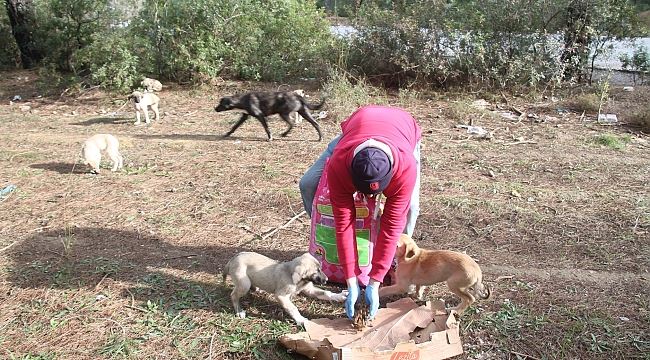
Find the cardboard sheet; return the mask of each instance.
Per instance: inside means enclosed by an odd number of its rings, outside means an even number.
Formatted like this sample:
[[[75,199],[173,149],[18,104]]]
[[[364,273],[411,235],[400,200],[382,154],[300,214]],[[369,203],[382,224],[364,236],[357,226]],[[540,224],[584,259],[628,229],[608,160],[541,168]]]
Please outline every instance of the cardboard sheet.
[[[458,331],[458,325],[454,316],[446,313],[442,302],[429,303],[419,307],[411,298],[403,298],[380,309],[370,326],[358,332],[347,318],[331,319],[315,319],[305,324],[306,332],[285,335],[280,338],[281,343],[290,350],[314,359],[332,360],[389,359],[403,358],[414,359],[443,359],[463,353]]]

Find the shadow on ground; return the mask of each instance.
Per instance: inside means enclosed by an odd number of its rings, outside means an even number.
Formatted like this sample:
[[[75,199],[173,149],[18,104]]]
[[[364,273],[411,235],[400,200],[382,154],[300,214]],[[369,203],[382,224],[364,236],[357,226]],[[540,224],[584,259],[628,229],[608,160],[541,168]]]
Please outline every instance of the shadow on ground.
[[[129,118],[125,117],[111,117],[107,116],[103,117],[92,118],[82,121],[71,123],[71,125],[88,126],[99,124],[128,124],[133,122],[133,120]]]
[[[86,165],[79,163],[71,163],[55,162],[50,163],[44,163],[34,164],[30,165],[30,168],[39,169],[55,172],[62,174],[82,174],[89,173],[89,169]]]
[[[16,287],[27,289],[80,289],[92,292],[97,290],[98,283],[110,281],[117,282],[115,286],[122,289],[120,297],[145,302],[152,298],[161,298],[166,303],[179,303],[179,293],[193,294],[185,304],[185,308],[208,308],[212,311],[232,312],[229,296],[231,288],[221,281],[221,272],[224,266],[233,255],[241,251],[256,251],[277,260],[286,261],[300,255],[300,251],[287,251],[221,246],[178,246],[170,244],[158,237],[133,231],[87,227],[74,229],[70,235],[63,229],[35,234],[13,247],[7,255],[9,261],[8,281]],[[273,311],[271,317],[282,319],[288,318],[271,296],[257,295],[243,299],[245,303],[251,301],[259,305],[277,307],[278,311]],[[206,273],[218,275],[218,280],[203,281],[196,278],[204,277]],[[64,253],[64,243],[69,243],[70,252]],[[187,276],[178,275],[174,270],[182,270]],[[202,299],[193,302],[191,299]]]

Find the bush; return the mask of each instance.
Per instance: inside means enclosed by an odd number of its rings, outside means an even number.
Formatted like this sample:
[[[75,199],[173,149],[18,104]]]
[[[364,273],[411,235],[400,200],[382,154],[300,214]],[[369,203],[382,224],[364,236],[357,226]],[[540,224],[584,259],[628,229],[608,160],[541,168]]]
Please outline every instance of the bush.
[[[77,51],[91,45],[95,39],[100,38],[99,33],[108,33],[110,22],[113,13],[108,5],[108,0],[50,0],[37,3],[37,12],[39,27],[35,31],[41,47],[46,55],[44,62],[54,64],[57,69],[62,72],[82,72],[86,69],[78,69],[73,67],[71,62]]]
[[[258,1],[224,0],[198,0],[191,2],[164,0],[147,0],[138,18],[134,21],[133,30],[135,34],[147,40],[143,53],[139,54],[148,69],[164,77],[176,80],[197,82],[223,73],[247,79],[264,80],[277,80],[296,77],[309,77],[322,75],[331,53],[331,35],[323,13],[316,8],[314,1],[287,0]]]
[[[598,113],[601,104],[600,103],[601,99],[597,94],[593,93],[584,93],[568,99],[563,102],[564,106],[571,110],[579,112],[594,113]]]
[[[358,25],[359,32],[353,41],[349,69],[357,69],[368,78],[381,80],[384,84],[401,86],[414,82],[432,82],[442,85],[475,83],[503,87],[515,84],[535,85],[557,80],[562,72],[558,62],[558,39],[532,31],[530,19],[540,22],[540,15],[530,6],[528,1],[512,0],[497,6],[480,3],[488,8],[459,2],[456,6],[450,6],[442,2],[427,0],[416,0],[399,12],[369,5],[365,7]],[[520,13],[515,16],[509,11],[504,11],[503,6],[515,7]],[[527,21],[517,20],[519,16],[524,17]]]
[[[123,30],[119,30],[111,34],[96,33],[90,46],[85,47],[77,52],[71,61],[74,68],[81,69],[87,69],[88,73],[87,83],[96,84],[106,89],[126,92],[138,84],[142,77],[138,67],[138,57],[133,53],[134,45],[134,39],[128,38]]]
[[[357,22],[358,34],[354,37],[347,69],[389,85],[401,86],[414,82],[429,82],[446,87],[455,84],[495,87],[507,87],[517,84],[534,86],[541,85],[556,85],[565,80],[569,69],[578,68],[581,72],[586,70],[589,45],[593,51],[591,59],[603,53],[607,41],[630,33],[634,23],[629,11],[631,7],[623,0],[599,0],[592,2],[578,2],[586,7],[586,23],[579,27],[567,1],[533,2],[526,0],[451,0],[447,1],[427,0],[402,1],[391,8],[377,6],[375,2],[365,2]],[[582,40],[578,45],[572,42],[573,37]]]
[[[645,132],[650,132],[650,105],[647,104],[639,110],[631,115],[627,120],[631,125],[638,127]]]
[[[329,114],[328,118],[342,120],[348,116],[359,107],[373,102],[379,104],[384,103],[382,96],[385,95],[381,90],[370,85],[363,79],[359,79],[351,81],[350,75],[340,70],[331,70],[329,74],[327,82],[323,86],[325,92],[329,98],[327,109]]]

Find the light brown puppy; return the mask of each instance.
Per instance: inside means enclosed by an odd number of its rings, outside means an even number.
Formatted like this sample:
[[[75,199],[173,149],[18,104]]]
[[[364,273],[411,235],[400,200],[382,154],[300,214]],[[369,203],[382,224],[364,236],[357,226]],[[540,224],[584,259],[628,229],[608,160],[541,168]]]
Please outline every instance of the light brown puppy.
[[[458,252],[443,250],[428,250],[419,248],[412,238],[407,235],[401,235],[396,253],[397,267],[395,274],[395,284],[379,288],[379,297],[397,294],[406,293],[410,287],[415,286],[418,298],[421,299],[425,286],[445,281],[452,292],[461,298],[461,303],[454,309],[459,315],[478,298],[485,299],[490,298],[490,289],[482,283],[482,273],[480,267],[470,256]]]
[[[298,325],[303,325],[307,319],[301,315],[298,309],[291,301],[291,297],[300,293],[319,299],[340,302],[345,301],[348,292],[334,293],[318,288],[314,284],[326,284],[327,277],[323,272],[319,261],[308,252],[288,262],[281,263],[258,253],[250,252],[240,252],[231,259],[226,265],[223,272],[223,281],[229,274],[234,285],[231,295],[231,298],[235,312],[239,317],[244,318],[245,314],[240,305],[240,298],[247,294],[250,290],[260,289],[275,295],[276,298]]]
[[[162,89],[162,85],[158,80],[150,78],[144,77],[142,81],[141,80],[141,85],[145,90],[150,92],[157,91],[161,91]]]
[[[136,120],[135,125],[140,125],[140,112],[143,112],[145,120],[148,125],[150,122],[148,111],[150,107],[153,112],[155,116],[155,120],[159,120],[159,104],[160,100],[158,96],[153,93],[137,91],[133,91],[131,95],[129,96],[129,100],[133,100],[136,113]]]
[[[101,155],[101,151],[106,151],[113,164],[112,171],[115,171],[123,167],[123,159],[119,151],[119,141],[113,135],[107,134],[98,134],[86,139],[82,146],[82,156],[84,160],[84,164],[91,166],[94,173],[99,173],[100,169]]]

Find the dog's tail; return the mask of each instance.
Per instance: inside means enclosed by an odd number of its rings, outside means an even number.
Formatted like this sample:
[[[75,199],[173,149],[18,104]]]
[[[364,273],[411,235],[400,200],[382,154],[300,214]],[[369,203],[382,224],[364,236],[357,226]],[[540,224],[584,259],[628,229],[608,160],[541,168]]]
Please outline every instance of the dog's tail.
[[[476,283],[474,287],[475,291],[479,298],[485,300],[490,298],[491,296],[491,289],[485,284],[481,280]]]
[[[226,279],[229,273],[230,261],[228,261],[224,268],[222,272],[222,280],[224,284],[226,281]]]
[[[323,97],[320,103],[318,104],[312,104],[308,103],[305,99],[301,97],[301,101],[305,107],[306,107],[310,110],[318,110],[322,108],[325,103],[327,99],[327,97]]]

